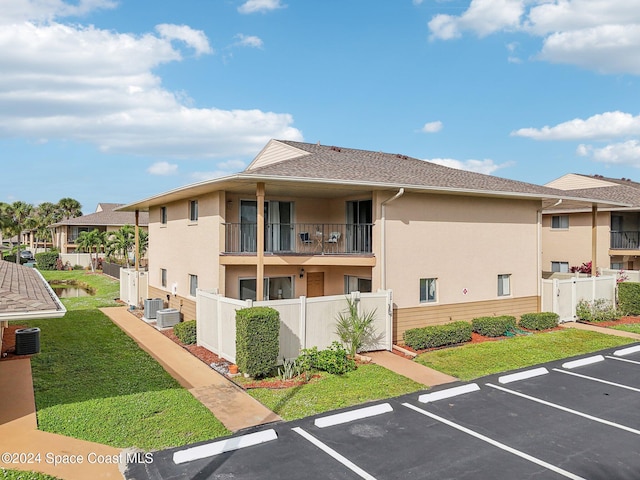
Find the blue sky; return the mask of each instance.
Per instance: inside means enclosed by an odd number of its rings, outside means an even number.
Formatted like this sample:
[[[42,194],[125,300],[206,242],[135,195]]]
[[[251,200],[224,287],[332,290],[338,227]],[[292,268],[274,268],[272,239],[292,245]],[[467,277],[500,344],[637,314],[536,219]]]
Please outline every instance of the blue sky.
[[[571,172],[640,179],[640,0],[180,0],[10,0],[0,11],[0,201],[55,202],[68,195],[80,201],[86,214],[95,210],[97,202],[129,203],[180,186],[242,170],[271,137],[402,154],[451,166],[541,184]]]

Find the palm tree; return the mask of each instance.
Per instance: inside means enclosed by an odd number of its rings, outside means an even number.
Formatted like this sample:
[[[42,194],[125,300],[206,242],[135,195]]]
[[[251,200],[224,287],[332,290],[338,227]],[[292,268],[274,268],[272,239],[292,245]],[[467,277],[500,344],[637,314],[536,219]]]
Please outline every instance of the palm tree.
[[[88,232],[86,231],[80,232],[76,241],[77,245],[80,250],[87,251],[90,255],[90,260],[92,272],[95,272],[95,265],[97,265],[98,259],[98,252],[105,242],[105,234],[96,229]],[[95,248],[95,264],[92,257],[92,253]]]
[[[69,220],[68,219],[77,217],[82,215],[81,204],[76,200],[72,198],[63,198],[58,201],[56,206],[63,219]]]
[[[50,202],[42,202],[36,209],[36,238],[42,241],[46,247],[46,240],[48,237],[53,245],[54,243],[54,235],[53,230],[48,227],[62,219],[56,205]]]
[[[112,233],[107,241],[107,256],[115,256],[123,259],[126,264],[127,268],[130,267],[129,258],[129,252],[134,249],[135,243],[135,231],[133,226],[129,225],[125,225],[118,230]]]
[[[0,222],[3,234],[11,238],[18,235],[18,243],[16,255],[16,263],[19,264],[20,260],[20,234],[27,226],[27,221],[32,214],[33,210],[33,205],[19,201],[17,201],[11,204],[2,203],[0,216],[2,219]]]

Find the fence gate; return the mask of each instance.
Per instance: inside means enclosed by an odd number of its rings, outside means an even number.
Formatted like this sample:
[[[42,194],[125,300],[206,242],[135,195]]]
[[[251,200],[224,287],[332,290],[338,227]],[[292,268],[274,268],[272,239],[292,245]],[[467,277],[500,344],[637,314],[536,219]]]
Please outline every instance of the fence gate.
[[[615,305],[616,299],[616,286],[617,284],[615,276],[609,276],[595,277],[585,278],[573,278],[561,280],[557,279],[542,280],[542,311],[558,313],[560,322],[567,322],[577,320],[576,311],[577,304],[582,300],[592,302],[597,299],[604,299],[611,302]]]

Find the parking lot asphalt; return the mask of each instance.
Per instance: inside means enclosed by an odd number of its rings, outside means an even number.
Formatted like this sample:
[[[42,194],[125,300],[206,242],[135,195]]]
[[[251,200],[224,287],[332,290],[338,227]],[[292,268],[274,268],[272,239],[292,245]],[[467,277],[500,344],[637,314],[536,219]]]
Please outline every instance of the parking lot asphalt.
[[[230,437],[154,453],[144,462],[128,464],[125,475],[128,480],[166,479],[362,479],[542,479],[637,480],[640,475],[640,343],[626,348],[613,349],[506,373],[484,377],[468,383],[456,383],[404,396],[290,422],[282,422],[246,430]]]

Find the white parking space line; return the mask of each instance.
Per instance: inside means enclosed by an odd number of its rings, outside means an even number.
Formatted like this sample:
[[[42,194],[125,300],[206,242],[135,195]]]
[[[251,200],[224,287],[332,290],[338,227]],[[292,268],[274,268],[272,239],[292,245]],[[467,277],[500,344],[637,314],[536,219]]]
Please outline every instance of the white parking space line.
[[[604,361],[604,357],[601,355],[597,355],[595,356],[589,357],[577,360],[566,362],[562,364],[562,367],[566,369],[571,369],[596,363]]]
[[[361,419],[388,413],[393,411],[392,407],[389,403],[385,403],[368,407],[357,409],[342,413],[319,418],[314,421],[315,426],[319,428],[323,428],[337,425]]]
[[[538,368],[512,374],[498,377],[498,383],[505,384],[526,379],[533,378],[539,376],[544,375],[549,373],[547,369],[543,367]]]
[[[444,399],[449,398],[468,393],[479,391],[480,387],[475,383],[471,383],[473,384],[469,384],[451,388],[432,393],[420,395],[418,399],[421,403],[428,403]]]
[[[376,478],[371,475],[340,454],[298,426],[291,429],[323,451],[364,479],[369,480],[376,480]]]
[[[635,364],[640,365],[640,361],[630,360],[631,359],[620,358],[611,356],[607,356],[604,358],[620,361]]]
[[[606,380],[581,374],[574,372],[562,370],[554,368],[553,371],[578,377],[589,380],[617,387],[637,392],[640,392],[640,389],[626,385],[608,381]]]
[[[272,429],[232,438],[202,445],[178,451],[173,454],[173,460],[175,464],[180,464],[196,460],[247,447],[256,445],[277,439],[277,433]]]
[[[450,421],[432,413],[407,403],[403,403],[404,406],[458,430],[512,454],[550,470],[570,479],[577,480],[585,480],[584,478],[556,466],[511,447],[465,427]]]
[[[499,386],[487,383],[486,386],[491,387],[510,394],[517,396],[569,413],[603,424],[629,432],[640,436],[640,431],[626,426],[597,417],[575,410],[550,402]]]
[[[613,355],[616,356],[624,356],[629,354],[636,353],[640,352],[640,345],[635,345],[637,346],[634,346],[615,351]]]

